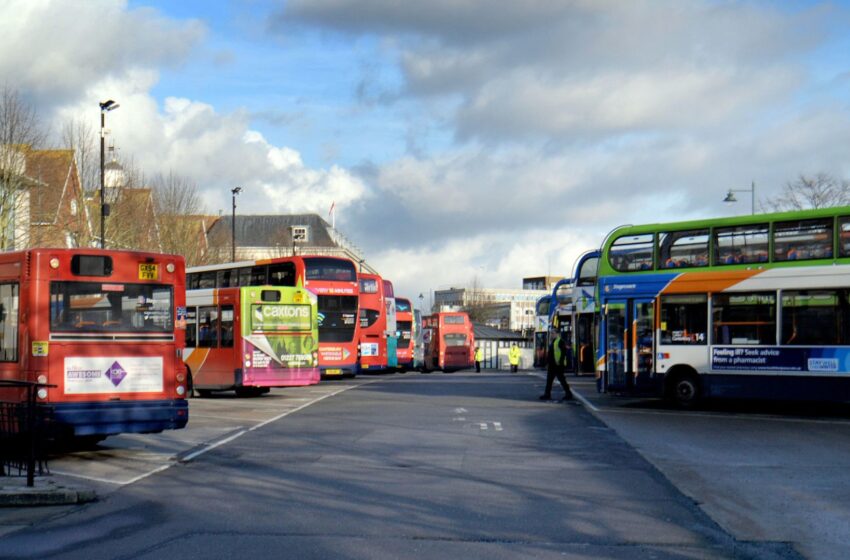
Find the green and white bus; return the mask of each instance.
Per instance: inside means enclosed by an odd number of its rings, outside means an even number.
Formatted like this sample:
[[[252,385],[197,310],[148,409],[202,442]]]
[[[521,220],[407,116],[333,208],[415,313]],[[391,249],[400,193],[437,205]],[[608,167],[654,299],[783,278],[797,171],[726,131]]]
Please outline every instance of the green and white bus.
[[[843,207],[737,217],[621,227],[609,234],[602,247],[597,288],[601,324],[597,358],[597,378],[599,391],[666,396],[688,406],[701,397],[825,400],[850,401],[850,207]]]

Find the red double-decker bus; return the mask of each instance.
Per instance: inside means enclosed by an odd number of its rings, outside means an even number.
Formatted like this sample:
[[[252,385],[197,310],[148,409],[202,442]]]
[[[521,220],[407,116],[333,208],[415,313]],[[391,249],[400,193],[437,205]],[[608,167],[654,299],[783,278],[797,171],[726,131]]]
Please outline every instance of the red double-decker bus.
[[[472,324],[467,314],[463,312],[439,312],[423,318],[424,370],[437,369],[447,372],[472,367],[474,359],[474,336]]]
[[[414,319],[413,308],[409,299],[403,298],[396,298],[395,302],[396,304],[397,327],[398,333],[397,350],[398,366],[400,370],[413,369],[414,332]]]
[[[189,289],[202,289],[268,285],[273,286],[303,286],[318,296],[319,365],[322,376],[355,375],[357,370],[357,346],[359,342],[359,287],[355,264],[347,258],[309,255],[240,262],[190,268],[187,273],[187,285]]]
[[[387,369],[386,314],[383,279],[378,275],[360,272],[359,276],[360,291],[359,298],[360,344],[359,349],[360,353],[359,366],[360,371],[382,371]]]
[[[38,389],[37,403],[51,408],[62,434],[97,441],[109,435],[125,432],[146,433],[185,427],[188,420],[184,366],[181,360],[185,323],[185,264],[182,256],[140,252],[87,249],[36,249],[0,254],[0,378],[52,385]],[[0,389],[0,400],[17,400],[24,397],[18,389]]]

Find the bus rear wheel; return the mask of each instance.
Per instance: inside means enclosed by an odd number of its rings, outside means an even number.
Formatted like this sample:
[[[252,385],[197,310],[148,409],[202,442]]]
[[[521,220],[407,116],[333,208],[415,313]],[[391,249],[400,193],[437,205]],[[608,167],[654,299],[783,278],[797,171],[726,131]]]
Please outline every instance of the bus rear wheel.
[[[681,408],[692,408],[699,400],[701,396],[701,387],[699,377],[694,371],[683,372],[675,373],[668,384],[667,391],[668,399]]]
[[[258,397],[265,393],[269,392],[268,388],[258,387],[239,387],[235,389],[236,396],[242,398],[249,398]]]

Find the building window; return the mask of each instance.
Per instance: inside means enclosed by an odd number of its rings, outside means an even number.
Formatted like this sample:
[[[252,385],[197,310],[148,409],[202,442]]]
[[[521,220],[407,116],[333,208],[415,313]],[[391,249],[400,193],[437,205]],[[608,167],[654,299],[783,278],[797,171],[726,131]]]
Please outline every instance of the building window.
[[[70,203],[70,212],[72,216],[76,216],[78,207],[77,206],[77,201],[72,199]]]

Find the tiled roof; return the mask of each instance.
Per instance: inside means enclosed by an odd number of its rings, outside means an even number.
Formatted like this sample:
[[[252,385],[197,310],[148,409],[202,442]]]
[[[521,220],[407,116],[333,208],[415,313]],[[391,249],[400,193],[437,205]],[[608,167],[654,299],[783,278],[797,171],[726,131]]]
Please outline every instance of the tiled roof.
[[[295,215],[237,215],[235,223],[236,227],[236,242],[239,247],[273,247],[278,246],[287,247],[292,245],[291,226],[307,226],[309,230],[309,238],[307,242],[299,245],[314,247],[337,247],[328,232],[329,224],[319,216],[315,214],[297,214]],[[218,246],[229,245],[232,233],[231,227],[232,221],[232,216],[221,216],[212,226],[208,232],[210,246]]]

